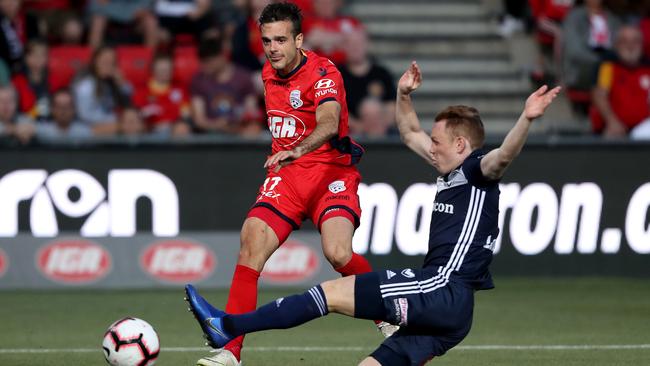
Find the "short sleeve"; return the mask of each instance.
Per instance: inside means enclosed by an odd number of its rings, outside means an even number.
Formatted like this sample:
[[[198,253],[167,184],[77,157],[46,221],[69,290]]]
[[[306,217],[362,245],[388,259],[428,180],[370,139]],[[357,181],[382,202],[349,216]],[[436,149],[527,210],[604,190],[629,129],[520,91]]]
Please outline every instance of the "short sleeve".
[[[498,184],[499,180],[491,180],[485,177],[481,169],[481,159],[485,156],[485,152],[478,153],[474,153],[469,156],[462,165],[463,172],[469,183],[475,186],[480,187],[487,187],[492,186]]]
[[[317,79],[313,85],[314,101],[314,105],[318,106],[328,101],[336,101],[342,104],[345,102],[343,98],[344,92],[344,85],[342,77],[337,68],[332,64],[321,67],[320,74],[322,75]]]

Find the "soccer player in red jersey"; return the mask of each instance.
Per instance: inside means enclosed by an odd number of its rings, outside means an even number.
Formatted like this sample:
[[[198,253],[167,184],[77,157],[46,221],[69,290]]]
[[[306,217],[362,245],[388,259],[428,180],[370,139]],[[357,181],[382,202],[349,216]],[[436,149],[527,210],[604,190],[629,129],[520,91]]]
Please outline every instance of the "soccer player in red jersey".
[[[357,191],[360,175],[354,166],[364,151],[348,137],[348,113],[341,74],[329,60],[311,52],[302,50],[301,16],[299,7],[290,3],[276,3],[266,6],[259,19],[262,42],[267,61],[262,74],[264,84],[268,125],[273,138],[272,153],[264,165],[268,172],[255,203],[249,212],[241,232],[241,247],[226,307],[227,312],[237,314],[255,310],[257,302],[257,282],[265,263],[272,254],[287,238],[291,232],[299,228],[303,219],[310,218],[321,232],[323,253],[336,271],[345,276],[369,272],[372,268],[363,257],[352,252],[352,239],[355,228],[359,225],[360,209]],[[216,355],[200,359],[197,365],[239,365],[243,337],[238,337],[228,344]],[[392,325],[377,323],[383,334]]]

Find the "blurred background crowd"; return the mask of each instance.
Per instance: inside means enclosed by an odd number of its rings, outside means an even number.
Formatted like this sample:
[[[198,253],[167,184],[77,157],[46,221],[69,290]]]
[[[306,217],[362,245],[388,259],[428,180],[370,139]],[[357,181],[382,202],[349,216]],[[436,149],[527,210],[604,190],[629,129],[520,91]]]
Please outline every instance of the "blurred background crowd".
[[[206,134],[263,138],[267,133],[260,73],[264,60],[256,19],[269,0],[0,0],[0,139],[4,144],[24,145],[62,141],[91,141],[118,136],[158,140],[185,139]],[[650,56],[650,1],[600,0],[530,0],[526,1],[504,1],[497,32],[505,38],[524,33],[536,40],[538,53],[528,75],[531,87],[544,83],[564,85],[574,114],[589,120],[591,133],[609,137],[650,137],[650,65],[645,62]],[[352,134],[368,138],[380,138],[397,134],[393,120],[396,76],[382,65],[383,60],[370,54],[370,38],[366,27],[356,15],[348,11],[344,0],[293,0],[304,10],[305,46],[330,58],[341,70],[346,86]]]

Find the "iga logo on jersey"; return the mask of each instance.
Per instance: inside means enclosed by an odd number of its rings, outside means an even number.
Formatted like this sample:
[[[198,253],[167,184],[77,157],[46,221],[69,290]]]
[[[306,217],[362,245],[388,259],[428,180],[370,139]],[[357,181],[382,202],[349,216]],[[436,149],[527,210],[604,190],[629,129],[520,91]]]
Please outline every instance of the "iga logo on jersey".
[[[326,89],[334,87],[336,85],[334,81],[330,79],[321,79],[315,84],[314,88],[317,89]]]
[[[8,266],[8,262],[6,254],[0,248],[0,277],[1,277],[6,273]]]
[[[287,241],[269,258],[262,272],[261,276],[265,281],[273,283],[297,283],[305,281],[312,277],[316,273],[320,266],[319,259],[314,250],[310,247],[298,241]]]
[[[51,280],[64,283],[75,284],[83,284],[92,282],[98,280],[106,275],[110,271],[111,263],[111,258],[107,250],[98,244],[85,239],[69,239],[52,242],[41,249],[37,255],[37,267],[45,276]]]
[[[306,132],[306,125],[301,119],[294,115],[278,110],[268,110],[268,125],[272,136],[278,143],[282,147],[288,147],[293,145],[299,141]]]
[[[338,180],[329,184],[328,188],[331,192],[335,194],[345,191],[346,189],[345,185],[343,181]]]
[[[199,243],[181,240],[168,240],[155,243],[146,248],[141,257],[140,263],[142,267],[147,273],[156,278],[165,282],[176,283],[196,282],[207,278],[214,270],[216,266],[216,259],[214,253],[204,245]]]

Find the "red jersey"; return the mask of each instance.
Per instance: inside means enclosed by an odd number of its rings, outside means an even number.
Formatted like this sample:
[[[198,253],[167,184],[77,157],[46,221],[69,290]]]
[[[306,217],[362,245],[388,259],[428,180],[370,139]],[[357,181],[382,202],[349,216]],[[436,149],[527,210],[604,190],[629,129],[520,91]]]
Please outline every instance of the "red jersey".
[[[188,94],[182,88],[175,86],[164,87],[157,85],[154,81],[150,81],[147,85],[137,91],[133,98],[134,105],[140,109],[147,124],[150,128],[162,123],[174,123],[189,112],[189,101]]]
[[[327,142],[317,149],[301,157],[298,161],[305,162],[319,162],[346,165],[355,164],[360,158],[363,152],[362,148],[351,140],[348,136],[348,110],[346,102],[346,95],[342,77],[335,65],[329,60],[310,51],[301,51],[303,59],[297,68],[287,75],[281,76],[273,69],[268,61],[264,65],[262,77],[264,83],[266,108],[269,128],[273,137],[272,148],[273,154],[283,150],[291,150],[300,144],[316,127],[316,110],[319,105],[329,101],[337,101],[341,107],[338,132],[338,136]]]
[[[615,62],[605,62],[600,66],[598,81],[598,87],[608,91],[609,98],[609,102],[614,113],[623,124],[629,129],[633,128],[642,121],[650,116],[650,66],[644,65],[630,68]],[[603,127],[603,121],[600,119],[594,119],[594,129],[598,131]]]

